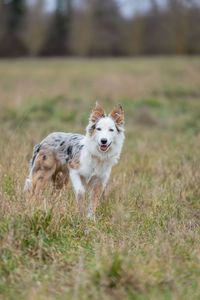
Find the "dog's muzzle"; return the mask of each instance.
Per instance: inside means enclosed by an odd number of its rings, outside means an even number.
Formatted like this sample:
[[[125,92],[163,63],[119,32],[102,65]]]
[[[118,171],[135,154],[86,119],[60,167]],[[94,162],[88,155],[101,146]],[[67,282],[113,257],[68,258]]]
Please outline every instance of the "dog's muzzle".
[[[103,151],[109,150],[107,149],[110,147],[111,143],[109,144],[100,144],[99,147],[100,145],[100,150]]]

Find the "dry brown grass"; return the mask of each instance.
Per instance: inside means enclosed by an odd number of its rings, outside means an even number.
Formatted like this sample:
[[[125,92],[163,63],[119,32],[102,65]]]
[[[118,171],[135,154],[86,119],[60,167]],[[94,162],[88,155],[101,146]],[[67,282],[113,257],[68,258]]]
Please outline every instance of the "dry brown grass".
[[[200,88],[199,84],[200,68],[199,58],[171,58],[145,59],[135,60],[56,60],[4,61],[0,62],[0,121],[1,131],[0,154],[0,197],[1,201],[0,218],[0,299],[7,299],[128,299],[199,299],[200,290],[199,273],[200,254],[199,247],[200,194],[199,190],[200,174],[199,154],[200,142]],[[24,181],[28,173],[28,162],[32,154],[32,147],[49,132],[59,130],[84,132],[90,110],[98,97],[107,110],[112,108],[113,104],[120,102],[124,107],[126,119],[126,140],[120,162],[113,170],[111,178],[98,210],[97,224],[89,223],[85,216],[77,211],[71,187],[63,192],[59,199],[53,200],[50,196],[50,190],[46,191],[42,198],[32,203],[27,202],[22,192]]]

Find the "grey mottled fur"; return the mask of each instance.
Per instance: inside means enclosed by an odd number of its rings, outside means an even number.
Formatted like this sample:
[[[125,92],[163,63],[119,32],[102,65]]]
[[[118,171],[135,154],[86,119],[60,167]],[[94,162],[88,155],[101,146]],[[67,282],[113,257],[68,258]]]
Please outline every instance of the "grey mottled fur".
[[[37,145],[34,148],[33,156],[31,160],[30,166],[31,172],[34,167],[34,162],[36,157],[40,150],[45,150],[48,152],[46,153],[53,151],[56,155],[56,156],[61,163],[64,164],[75,157],[80,155],[80,152],[83,147],[83,143],[84,135],[78,134],[59,132],[55,132],[50,134],[43,140]]]

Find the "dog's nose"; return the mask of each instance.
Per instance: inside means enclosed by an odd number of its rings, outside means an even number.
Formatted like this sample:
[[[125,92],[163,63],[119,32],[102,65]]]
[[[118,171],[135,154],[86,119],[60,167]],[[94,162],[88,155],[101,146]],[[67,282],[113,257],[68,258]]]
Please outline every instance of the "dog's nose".
[[[101,141],[102,144],[106,144],[107,143],[107,139],[106,138],[102,138]]]

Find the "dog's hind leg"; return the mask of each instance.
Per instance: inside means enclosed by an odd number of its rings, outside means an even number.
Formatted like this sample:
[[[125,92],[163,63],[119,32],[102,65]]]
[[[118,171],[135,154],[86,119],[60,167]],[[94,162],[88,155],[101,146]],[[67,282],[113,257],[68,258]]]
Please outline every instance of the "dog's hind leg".
[[[51,152],[50,153],[42,151],[43,152],[40,152],[36,158],[34,166],[32,172],[32,177],[30,191],[30,195],[31,199],[36,195],[38,195],[42,193],[46,187],[47,185],[51,180],[56,170],[57,165],[57,161],[55,157],[55,154]]]
[[[50,175],[43,171],[39,170],[33,175],[32,184],[31,193],[31,197],[35,196],[33,195],[38,195],[42,193],[45,189],[47,185],[50,180],[51,175]]]
[[[56,195],[60,194],[60,193],[63,188],[63,187],[67,186],[67,185],[69,181],[69,173],[68,169],[66,169],[63,171],[55,172],[52,177],[53,186],[52,195]]]

